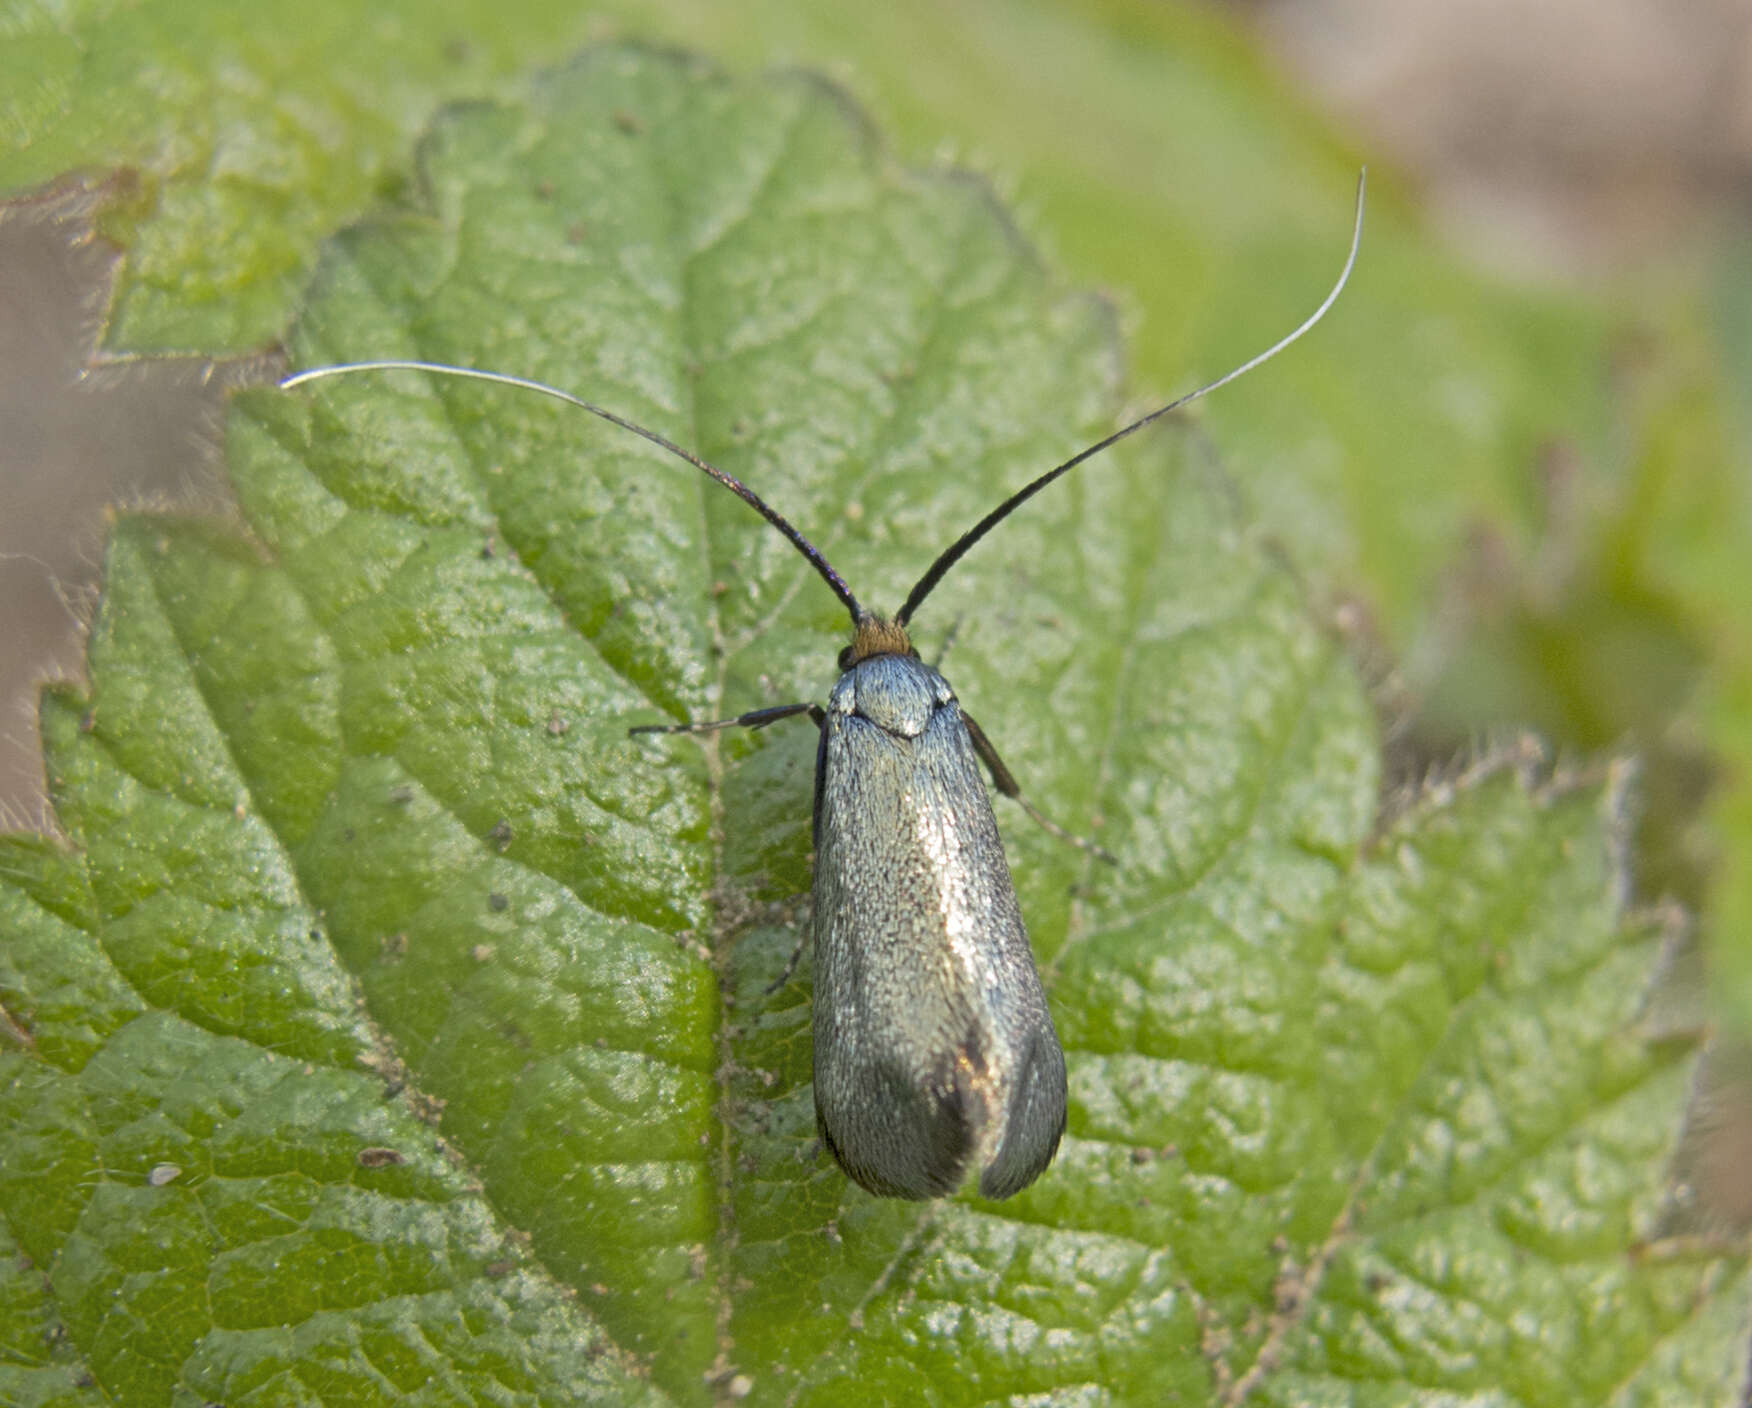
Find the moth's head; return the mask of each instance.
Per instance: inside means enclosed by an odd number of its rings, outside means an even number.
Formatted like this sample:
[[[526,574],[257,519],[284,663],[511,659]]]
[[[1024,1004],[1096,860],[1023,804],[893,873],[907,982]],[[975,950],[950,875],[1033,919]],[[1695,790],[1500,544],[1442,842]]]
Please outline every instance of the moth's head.
[[[899,655],[917,657],[917,653],[905,628],[891,619],[865,614],[856,619],[853,641],[840,652],[838,663],[842,672],[865,660],[882,655]]]

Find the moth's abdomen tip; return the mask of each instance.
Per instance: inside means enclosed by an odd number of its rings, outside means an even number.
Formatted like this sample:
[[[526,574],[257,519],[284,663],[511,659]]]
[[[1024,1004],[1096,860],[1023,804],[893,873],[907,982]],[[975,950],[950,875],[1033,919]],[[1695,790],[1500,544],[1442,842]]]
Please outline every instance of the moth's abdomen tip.
[[[957,1054],[933,1079],[917,1081],[893,1067],[867,1071],[857,1086],[860,1098],[851,1106],[830,1111],[817,1099],[817,1124],[826,1147],[850,1178],[874,1195],[922,1200],[952,1195],[977,1176],[979,1195],[992,1200],[1006,1199],[1034,1183],[1052,1162],[1065,1129],[1067,1093],[1064,1057],[1050,1026],[1023,1051],[1014,1066],[998,1078],[977,1060],[977,1042]]]
[[[1068,1095],[1066,1069],[1062,1049],[1050,1027],[1036,1035],[1012,1074],[1004,1115],[1004,1132],[995,1153],[980,1172],[979,1190],[982,1196],[996,1201],[1010,1197],[1033,1184],[1053,1161],[1066,1128]]]
[[[821,1101],[822,1085],[817,1081],[817,1122],[822,1139],[832,1156],[851,1179],[876,1196],[924,1200],[950,1195],[963,1184],[974,1145],[974,1132],[959,1101],[935,1098],[896,1069],[880,1067],[865,1073],[856,1103],[831,1110]]]

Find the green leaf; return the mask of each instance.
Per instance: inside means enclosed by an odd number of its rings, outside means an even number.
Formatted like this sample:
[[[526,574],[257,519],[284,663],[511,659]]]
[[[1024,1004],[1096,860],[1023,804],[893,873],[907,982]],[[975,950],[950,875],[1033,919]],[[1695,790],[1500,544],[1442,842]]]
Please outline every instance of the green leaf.
[[[1003,175],[1025,175],[1029,205],[1077,277],[1124,289],[1139,311],[1138,370],[1144,386],[1188,386],[1241,360],[1301,317],[1340,256],[1358,155],[1300,102],[1227,20],[1194,6],[1115,6],[1108,0],[986,0],[953,8],[922,0],[850,8],[783,0],[703,7],[680,1],[378,0],[365,26],[348,0],[265,0],[243,12],[226,0],[142,0],[128,6],[0,0],[0,187],[23,187],[79,171],[125,170],[104,223],[129,252],[104,340],[113,351],[251,352],[284,328],[322,238],[404,182],[410,147],[440,102],[513,93],[516,74],[608,31],[707,48],[748,69],[797,60],[845,71],[895,126],[902,151],[923,158],[952,134]],[[1527,466],[1553,435],[1602,444],[1608,319],[1599,309],[1497,288],[1433,251],[1384,172],[1377,170],[1367,256],[1322,355],[1285,360],[1267,381],[1210,407],[1266,522],[1296,541],[1304,559],[1344,583],[1361,578],[1397,644],[1421,646],[1438,569],[1471,519],[1484,515],[1517,538],[1533,530]]]
[[[127,252],[104,331],[107,350],[251,352],[278,336],[297,302],[324,237],[401,188],[414,141],[440,102],[512,94],[524,68],[569,52],[587,37],[626,32],[706,48],[746,69],[805,61],[847,76],[896,130],[909,155],[936,153],[949,133],[981,166],[1020,180],[1033,221],[1078,280],[1126,290],[1144,387],[1185,387],[1246,357],[1303,315],[1343,246],[1343,195],[1361,156],[1291,93],[1230,18],[1204,6],[1113,4],[1110,0],[928,0],[832,7],[804,0],[698,6],[688,0],[376,0],[368,25],[347,0],[262,0],[243,11],[224,0],[44,5],[0,0],[0,187],[62,180],[68,172],[115,173],[101,182],[105,229]],[[1549,617],[1544,559],[1571,554],[1592,565],[1615,551],[1612,530],[1542,547],[1552,447],[1581,470],[1589,497],[1622,491],[1618,447],[1643,432],[1613,418],[1614,377],[1648,339],[1610,308],[1500,286],[1436,250],[1390,173],[1377,163],[1366,255],[1319,352],[1282,359],[1269,376],[1236,387],[1207,411],[1259,518],[1292,544],[1318,591],[1357,595],[1410,690],[1441,724],[1458,703],[1554,685],[1508,725],[1544,723],[1559,752],[1631,745],[1646,758],[1649,802],[1639,837],[1653,864],[1638,875],[1695,904],[1742,1017],[1752,1013],[1752,964],[1738,938],[1752,912],[1743,852],[1752,787],[1745,782],[1746,667],[1752,644],[1737,611],[1676,610],[1666,583],[1580,575]],[[1536,659],[1444,589],[1468,542],[1494,543],[1500,573],[1529,580]],[[1751,546],[1743,510],[1705,519],[1703,557],[1745,561]],[[1418,734],[1439,766],[1497,724],[1495,712]],[[1694,693],[1672,688],[1645,720],[1643,684],[1676,659],[1688,686],[1700,642],[1725,664],[1704,666]],[[1688,477],[1732,498],[1733,459],[1718,452],[1693,465]],[[1699,773],[1720,777],[1708,829],[1699,827]],[[1634,523],[1641,511],[1633,494],[1616,509]]]
[[[1071,1064],[1071,1128],[1054,1168],[1011,1202],[892,1203],[852,1189],[815,1143],[809,1080],[809,968],[768,997],[806,924],[811,731],[629,740],[628,726],[822,697],[846,621],[809,568],[741,503],[653,447],[565,408],[500,389],[398,373],[238,398],[228,440],[240,525],[132,517],[113,534],[85,696],[47,695],[42,729],[63,843],[12,838],[1,851],[0,1225],[18,1249],[0,1306],[0,1393],[26,1402],[89,1380],[114,1402],[746,1401],[1547,1402],[1729,1401],[1741,1377],[1750,1296],[1744,1257],[1667,1238],[1664,1184],[1694,1055],[1637,1020],[1662,936],[1621,911],[1621,781],[1542,783],[1502,765],[1434,790],[1377,833],[1378,741],[1365,691],[1201,443],[1174,433],[1092,463],[1008,522],[949,577],[919,622],[928,655],[962,624],[947,668],[1042,808],[1119,856],[1096,866],[1002,807],[1013,867]],[[805,76],[737,84],[690,60],[613,47],[505,102],[447,112],[420,146],[420,200],[331,244],[290,346],[299,363],[405,355],[494,367],[570,386],[723,464],[806,529],[868,603],[891,608],[937,549],[1018,483],[1111,426],[1120,371],[1105,305],[1060,289],[979,181],[895,170],[841,94]]]

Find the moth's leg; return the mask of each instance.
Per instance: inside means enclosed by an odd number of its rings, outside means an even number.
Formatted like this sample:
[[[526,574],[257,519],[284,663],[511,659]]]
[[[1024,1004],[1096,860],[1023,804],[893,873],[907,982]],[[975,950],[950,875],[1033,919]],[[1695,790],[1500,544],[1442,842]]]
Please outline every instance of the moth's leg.
[[[825,711],[817,704],[804,702],[755,710],[733,718],[671,725],[649,725],[630,728],[629,735],[661,733],[699,733],[734,727],[761,728],[777,721],[803,713],[808,713],[819,728],[825,722]]]
[[[784,987],[791,979],[801,958],[805,946],[807,933],[806,929],[799,934],[799,938],[781,974],[763,990],[763,996],[770,997]],[[826,714],[824,709],[817,705],[800,706],[806,709],[820,732],[824,730]],[[820,787],[821,754],[818,749],[817,770],[817,793]],[[798,706],[791,706],[790,712],[794,712]]]
[[[943,664],[958,638],[964,617],[959,614],[951,624],[946,634],[935,659],[930,662],[933,668],[941,671]]]
[[[1019,785],[1000,758],[990,740],[972,717],[963,711],[962,716],[977,754],[987,768],[998,791],[1018,803],[1033,820],[1051,834],[1109,863],[1117,864],[1115,857],[1094,841],[1068,831],[1047,817],[1022,795]]]
[[[793,976],[798,965],[805,946],[805,937],[801,935],[781,974],[763,990],[763,997],[771,997],[787,985]]]
[[[826,712],[820,705],[813,703],[796,703],[751,711],[730,719],[673,725],[650,725],[631,728],[629,734],[676,733],[699,733],[734,727],[762,728],[783,719],[806,713],[820,730],[825,724]],[[780,990],[790,980],[800,960],[805,941],[801,936],[779,978],[766,988],[763,995],[770,996]]]

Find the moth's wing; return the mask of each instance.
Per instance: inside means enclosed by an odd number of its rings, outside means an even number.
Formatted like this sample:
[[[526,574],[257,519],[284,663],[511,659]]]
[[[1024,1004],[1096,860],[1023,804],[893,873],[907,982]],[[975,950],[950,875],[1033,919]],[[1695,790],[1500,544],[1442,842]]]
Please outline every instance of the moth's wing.
[[[1065,1122],[1065,1071],[978,762],[957,707],[951,700],[916,738],[899,737],[854,714],[829,713],[819,754],[815,899],[815,1091],[819,1128],[835,1157],[857,1183],[882,1195],[927,1198],[955,1191],[976,1168],[984,1195],[1003,1198],[1032,1182],[1053,1157]]]

